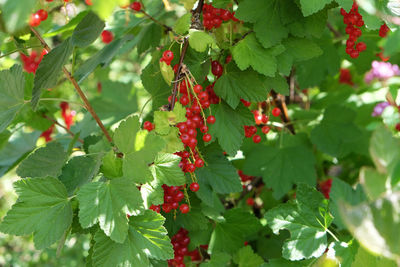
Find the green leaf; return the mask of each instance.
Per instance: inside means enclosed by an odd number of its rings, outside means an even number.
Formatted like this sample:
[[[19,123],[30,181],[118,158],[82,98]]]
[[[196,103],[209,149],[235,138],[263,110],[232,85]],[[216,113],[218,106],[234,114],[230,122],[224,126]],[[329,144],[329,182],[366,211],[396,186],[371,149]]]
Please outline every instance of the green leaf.
[[[278,206],[268,211],[265,215],[268,225],[276,235],[279,231],[285,229],[291,233],[291,237],[284,243],[282,254],[284,258],[294,261],[300,260],[305,258],[320,257],[324,252],[327,247],[327,234],[326,230],[330,223],[330,216],[327,209],[328,203],[321,194],[313,188],[300,183],[297,189],[296,196],[296,201],[292,201]]]
[[[348,12],[349,12],[354,2],[353,0],[335,0],[336,2]]]
[[[233,259],[236,264],[240,267],[260,267],[264,262],[264,260],[257,254],[252,250],[251,246],[245,246],[238,251]]]
[[[381,196],[386,193],[387,189],[387,185],[388,179],[387,175],[380,173],[374,169],[370,167],[362,167],[360,170],[359,179],[360,183],[362,186],[369,200],[375,200],[379,198]],[[354,205],[359,203],[350,203],[350,204]]]
[[[167,100],[169,95],[171,94],[171,88],[167,85],[162,77],[161,72],[159,65],[158,60],[157,61],[149,63],[147,67],[142,71],[141,79],[144,87],[148,93],[152,95],[152,101],[153,109],[157,109],[163,105],[167,104],[168,102]]]
[[[8,70],[0,71],[0,81],[1,79],[0,88],[0,132],[3,132],[7,127],[13,120],[17,114],[22,108],[24,104],[24,97],[25,79],[20,65],[15,65]]]
[[[152,205],[152,204],[156,205],[160,205],[164,203],[164,191],[162,187],[156,182],[158,181],[152,181],[151,183],[147,183],[142,185],[140,190],[142,197],[144,201],[145,207],[148,207]]]
[[[243,210],[239,209],[231,209],[226,211],[224,215],[225,219],[225,222],[217,223],[212,234],[211,239],[209,246],[209,251],[212,251],[212,254],[219,251],[222,252],[235,253],[238,249],[242,247],[245,240],[247,236],[254,234],[259,230],[261,226],[257,218],[253,215]]]
[[[282,39],[286,38],[288,35],[288,31],[286,27],[284,27],[281,17],[281,14],[288,4],[287,1],[277,0],[267,1],[249,0],[245,0],[240,3],[235,15],[239,19],[248,22],[254,23],[254,30],[257,37],[264,47],[267,48],[280,43]],[[292,5],[294,3],[289,3]]]
[[[56,142],[52,142],[43,147],[39,148],[29,155],[25,160],[21,162],[17,169],[17,173],[20,177],[24,178],[29,177],[33,178],[38,177],[47,177],[45,176],[57,177],[61,174],[61,170],[67,158],[67,154],[61,144]]]
[[[353,152],[358,152],[357,150],[361,147],[365,146],[365,138],[360,138],[364,134],[354,122],[357,113],[353,110],[344,106],[332,105],[325,110],[324,117],[320,124],[313,129],[311,133],[311,140],[313,144],[317,146],[317,148],[323,152],[335,157],[343,157]]]
[[[225,74],[220,77],[216,82],[214,88],[216,94],[223,98],[232,108],[236,108],[240,102],[241,98],[251,102],[261,102],[266,99],[268,92],[268,88],[265,87],[263,83],[263,77],[257,73],[251,70],[244,71],[240,71],[234,64],[229,64]]]
[[[337,178],[333,178],[333,180],[330,195],[330,210],[334,218],[333,223],[342,229],[346,227],[345,226],[339,212],[339,204],[344,201],[353,205],[359,204],[366,199],[365,194],[360,185],[359,185],[354,189],[347,183]]]
[[[79,157],[74,157],[68,161],[68,163],[63,167],[61,175],[58,178],[65,186],[69,195],[72,195],[76,188],[78,188],[87,183],[90,182],[93,177],[98,173],[101,162],[101,157],[97,156],[77,156]]]
[[[62,34],[70,36],[76,27],[82,20],[82,19],[86,17],[86,15],[91,11],[89,11],[86,10],[81,12],[70,20],[69,21],[68,23],[60,27],[55,27],[55,29],[51,30],[48,32],[42,35],[44,37],[52,37],[56,35],[60,35]]]
[[[291,55],[294,61],[297,62],[308,60],[312,58],[317,57],[323,54],[323,52],[321,48],[314,42],[310,40],[301,38],[295,38],[291,37],[284,41],[283,44],[286,48],[289,55]]]
[[[107,178],[115,178],[122,177],[123,175],[122,168],[123,160],[119,157],[116,156],[114,151],[111,150],[104,156],[102,160],[101,171]]]
[[[124,153],[123,164],[123,170],[124,176],[134,180],[135,182],[144,183],[151,181],[153,179],[148,166],[153,162],[158,152],[163,150],[165,146],[165,141],[153,132],[148,132],[144,130],[140,130],[139,120],[137,116],[131,116],[124,120],[123,120],[115,131],[114,137],[114,141],[119,150]]]
[[[60,239],[71,224],[72,220],[72,208],[68,198],[67,192],[63,184],[57,178],[47,177],[48,178],[25,179],[15,182],[14,187],[19,197],[17,201],[8,212],[4,219],[0,225],[0,232],[16,235],[27,235],[33,233],[35,246],[38,250],[48,247]]]
[[[242,187],[241,182],[236,170],[226,157],[225,157],[220,149],[215,145],[210,145],[201,152],[205,155],[205,166],[196,170],[196,175],[200,183],[208,184],[212,187],[212,191],[217,193],[226,194],[237,192],[242,192]]]
[[[354,261],[352,265],[352,267],[366,267],[364,266],[373,267],[396,267],[398,266],[395,261],[379,256],[373,255],[361,246],[360,245]]]
[[[186,108],[183,107],[180,103],[176,103],[173,111],[155,111],[154,114],[154,118],[155,130],[157,134],[163,135],[167,135],[179,122],[183,122],[186,121]]]
[[[2,2],[2,20],[5,24],[7,32],[13,33],[19,30],[25,26],[27,21],[29,17],[33,12],[34,7],[37,3],[35,1],[27,0],[13,1],[15,0],[7,0]]]
[[[289,86],[287,80],[283,77],[279,75],[275,75],[277,76],[272,78],[271,77],[267,77],[264,82],[267,86],[265,87],[269,90],[274,90],[279,93],[283,95],[288,95],[289,93]]]
[[[214,140],[218,139],[218,142],[223,150],[232,156],[236,154],[237,150],[239,150],[242,144],[244,137],[244,125],[250,125],[254,123],[254,117],[252,113],[246,108],[240,104],[236,110],[233,109],[224,102],[219,103],[221,104],[216,105],[212,105],[212,109],[215,117],[216,117],[216,122],[212,125],[210,127],[209,133],[211,134]]]
[[[93,258],[94,265],[107,267],[118,266],[149,266],[149,257],[154,259],[165,260],[170,259],[174,257],[173,248],[167,235],[167,231],[163,226],[165,219],[161,215],[147,209],[142,215],[136,216],[130,216],[129,223],[128,235],[124,243],[120,244],[114,242],[100,231],[97,232],[95,236],[95,244]]]
[[[251,66],[256,71],[267,76],[274,77],[277,69],[277,64],[276,59],[272,53],[271,49],[266,49],[262,47],[256,39],[255,34],[251,34],[247,36],[233,47],[232,52],[233,58],[241,70],[244,70]]]
[[[63,67],[66,63],[73,51],[73,46],[71,40],[69,38],[45,55],[40,63],[35,76],[34,82],[34,86],[32,90],[32,98],[31,102],[33,109],[36,109],[39,101],[42,90],[50,88],[56,85],[61,72]]]
[[[179,156],[173,154],[163,153],[159,153],[154,160],[154,164],[150,165],[150,170],[154,178],[158,181],[160,185],[165,184],[169,186],[179,186],[185,184],[186,179],[182,171],[179,166],[181,159]]]
[[[171,66],[166,64],[164,61],[159,61],[161,73],[166,83],[170,86],[175,76],[175,74]]]
[[[162,30],[161,26],[155,23],[152,23],[147,26],[141,30],[137,38],[139,39],[137,46],[138,53],[141,54],[146,51],[150,48],[154,48],[158,46],[160,42],[162,35]]]
[[[165,142],[166,144],[166,148],[165,146],[164,152],[171,153],[173,153],[184,150],[184,147],[182,142],[180,138],[179,137],[179,132],[178,128],[175,127],[171,129],[168,135],[162,136],[161,136]]]
[[[387,128],[383,127],[378,127],[373,133],[370,140],[370,144],[369,151],[373,161],[378,170],[383,173],[388,172],[392,164],[400,158],[400,139],[394,138],[392,133]]]
[[[76,27],[71,37],[71,41],[74,46],[83,47],[87,46],[95,41],[98,37],[102,31],[105,25],[103,21],[99,19],[97,15],[92,12],[89,12]]]
[[[106,120],[107,124],[111,124],[116,122],[137,111],[138,111],[138,102],[136,90],[132,88],[132,83],[125,83],[110,81],[103,81],[102,84],[102,94],[90,100],[94,109],[98,115],[102,120]]]
[[[95,54],[87,60],[75,71],[74,76],[76,80],[80,83],[84,80],[100,65],[104,67],[108,65],[119,50],[126,42],[132,38],[130,35],[127,35],[121,39],[117,39],[113,41],[100,50]]]
[[[112,13],[116,6],[120,4],[123,5],[127,3],[127,1],[121,0],[98,0],[94,1],[92,6],[91,7],[94,12],[98,14],[100,18],[105,19],[109,17]]]
[[[348,243],[344,242],[332,242],[329,246],[329,248],[327,252],[327,257],[333,259],[335,259],[340,262],[341,266],[353,266],[352,264],[354,261],[357,253],[359,249],[359,244],[354,240],[350,240]]]
[[[231,260],[231,256],[229,254],[221,252],[215,252],[217,253],[212,253],[211,256],[210,260],[200,264],[200,267],[215,267],[228,266],[229,261]]]
[[[303,11],[304,16],[308,16],[317,12],[323,9],[325,6],[326,5],[332,2],[332,0],[300,0],[301,7],[302,13]]]
[[[210,46],[214,45],[215,41],[212,36],[207,33],[203,31],[195,30],[191,29],[193,30],[189,30],[189,46],[198,52],[204,52]]]
[[[273,196],[278,199],[285,195],[295,184],[304,183],[310,185],[315,185],[316,179],[315,167],[316,161],[314,155],[307,142],[305,142],[298,136],[290,136],[286,135],[283,136],[282,147],[259,145],[250,152],[246,157],[246,161],[243,168],[244,173],[251,175],[261,175],[267,186],[273,188]]]
[[[87,228],[93,226],[98,222],[100,227],[104,232],[108,236],[114,241],[119,243],[123,243],[128,233],[128,220],[127,215],[138,214],[144,207],[140,192],[137,188],[135,183],[129,179],[125,178],[118,178],[105,182],[93,182],[82,186],[77,195],[79,202],[79,220],[83,228]]]
[[[384,47],[384,54],[388,56],[391,56],[399,52],[400,52],[400,47],[399,49],[398,44],[400,41],[400,33],[399,31],[395,31],[388,36]]]
[[[399,214],[398,208],[400,203],[400,195],[398,194],[388,194],[381,198],[371,203],[365,203],[355,206],[351,206],[347,204],[342,204],[340,208],[342,218],[346,224],[349,230],[358,241],[362,245],[375,254],[380,255],[395,260],[400,260],[400,246],[398,241],[398,237],[400,234],[400,222],[398,218]]]
[[[190,28],[191,18],[192,17],[191,13],[188,13],[184,15],[177,20],[173,28],[175,32],[181,35],[183,35],[188,32]]]

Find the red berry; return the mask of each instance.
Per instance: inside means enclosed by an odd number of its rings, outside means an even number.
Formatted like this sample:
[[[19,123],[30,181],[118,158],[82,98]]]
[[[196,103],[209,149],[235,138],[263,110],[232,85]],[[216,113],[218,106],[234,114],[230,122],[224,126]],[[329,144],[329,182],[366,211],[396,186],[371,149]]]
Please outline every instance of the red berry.
[[[140,11],[142,7],[141,3],[137,1],[133,2],[130,6],[130,8],[136,11]]]
[[[249,107],[251,104],[252,103],[243,99],[239,100],[245,105],[243,106]]]
[[[217,61],[212,61],[212,72],[215,76],[219,77],[222,76],[223,72],[223,68],[221,64]]]
[[[106,44],[110,43],[113,39],[113,35],[112,32],[108,31],[109,30],[104,30],[101,34],[102,42]]]
[[[264,126],[262,127],[262,131],[264,134],[268,134],[270,130],[270,127],[268,126]]]
[[[208,126],[204,125],[200,127],[200,131],[203,133],[207,133],[209,129]]]
[[[212,115],[211,115],[207,117],[207,123],[210,124],[214,124],[216,122],[216,118]]]
[[[397,123],[395,127],[396,130],[399,131],[400,131],[400,123]]]
[[[363,42],[359,42],[356,46],[357,51],[361,52],[365,50],[366,50],[367,47],[365,43]]]
[[[256,143],[260,143],[261,141],[261,137],[258,135],[254,135],[253,138],[253,142]]]
[[[39,16],[41,20],[42,21],[46,20],[48,18],[48,14],[47,11],[46,11],[42,9],[41,9],[37,11],[37,13]]]
[[[380,28],[379,32],[379,36],[382,37],[382,38],[387,36],[387,34],[390,30],[386,24],[383,24]]]
[[[200,188],[199,184],[195,182],[194,182],[190,184],[190,190],[193,192],[197,192]]]
[[[186,204],[182,204],[179,208],[182,213],[184,214],[189,212],[189,210],[190,210],[188,205]],[[184,250],[186,248],[184,247],[182,248],[181,248],[179,252],[183,254],[185,254],[187,251],[187,247],[185,252]]]
[[[272,115],[276,117],[280,116],[281,112],[281,110],[279,108],[275,107],[274,109],[273,107],[272,114]]]
[[[246,204],[250,206],[253,206],[255,202],[253,198],[249,197],[251,198],[249,198],[246,200]]]
[[[167,203],[164,203],[162,206],[162,208],[165,213],[169,213],[172,209],[171,205]]]
[[[199,159],[196,160],[195,163],[196,168],[200,168],[204,166],[204,161],[203,160],[199,158]]]
[[[92,5],[92,0],[85,0],[85,3],[90,6]]]
[[[232,55],[228,55],[225,60],[225,62],[226,64],[230,63],[232,59]],[[229,14],[229,11],[228,12]]]
[[[359,51],[355,50],[354,50],[350,53],[350,57],[355,58],[357,58],[359,55]]]
[[[186,95],[182,95],[180,99],[180,103],[184,106],[188,105],[189,103],[189,99]]]
[[[212,138],[210,134],[205,134],[203,137],[203,141],[206,142],[210,142]]]
[[[145,121],[147,122],[144,122],[143,127],[144,129],[150,132],[151,131],[154,129],[154,125],[149,121]]]
[[[30,26],[35,27],[40,25],[41,21],[41,19],[38,13],[35,13],[31,15],[30,20],[29,22]]]
[[[163,55],[163,59],[166,61],[171,62],[173,60],[174,56],[173,52],[171,50],[168,50],[164,51]]]
[[[198,84],[194,86],[193,89],[196,94],[198,94],[202,91],[203,87],[200,85]]]

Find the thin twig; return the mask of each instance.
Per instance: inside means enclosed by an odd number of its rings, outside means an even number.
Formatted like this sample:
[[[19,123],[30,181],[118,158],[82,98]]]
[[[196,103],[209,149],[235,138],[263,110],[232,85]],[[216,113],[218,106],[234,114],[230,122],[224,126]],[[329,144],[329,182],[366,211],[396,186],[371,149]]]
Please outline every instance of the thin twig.
[[[75,134],[66,127],[58,122],[58,121],[52,118],[51,118],[44,114],[43,117],[48,120],[52,122],[58,126],[62,128],[69,134],[73,137],[75,137]],[[78,141],[83,144],[85,142],[80,138],[78,138]]]
[[[95,120],[106,137],[108,141],[109,141],[112,145],[113,141],[110,135],[91,105],[88,100],[86,96],[78,84],[75,79],[65,67],[63,67],[63,71],[67,78],[68,78],[75,88],[78,94],[84,103],[86,108]],[[39,40],[46,50],[50,53],[51,49],[47,44],[43,38],[41,36],[34,28],[30,26],[31,31],[32,31]]]
[[[342,37],[344,35],[342,34],[338,31],[329,23],[327,23],[327,26],[329,30],[333,33],[336,38]]]
[[[234,46],[242,40],[244,39],[250,34],[254,32],[255,31],[251,30],[249,31],[244,34],[244,35],[237,39],[233,42],[232,46]]]
[[[273,97],[273,101],[276,107],[277,106],[281,111],[281,117],[287,128],[292,134],[295,134],[295,128],[294,130],[293,124],[290,123],[291,121],[289,117],[287,107],[285,101],[284,96],[281,95],[277,93],[273,90],[271,90],[271,96]]]

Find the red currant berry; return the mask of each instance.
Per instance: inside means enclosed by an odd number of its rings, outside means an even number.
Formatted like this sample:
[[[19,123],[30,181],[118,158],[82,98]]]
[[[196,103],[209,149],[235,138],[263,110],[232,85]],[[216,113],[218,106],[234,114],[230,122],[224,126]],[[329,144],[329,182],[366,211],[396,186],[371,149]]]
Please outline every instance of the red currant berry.
[[[357,58],[359,55],[359,51],[355,50],[354,50],[350,53],[350,57],[355,58]]]
[[[110,43],[113,39],[113,35],[112,32],[108,31],[109,30],[104,30],[101,34],[102,42],[106,44]]]
[[[47,19],[48,18],[48,14],[47,11],[46,11],[42,9],[41,9],[37,11],[37,13],[39,16],[41,21],[43,21]]]
[[[142,6],[140,2],[136,1],[134,2],[130,5],[130,8],[135,11],[140,11],[142,8]]]
[[[35,27],[40,25],[41,21],[39,14],[35,13],[31,15],[30,20],[29,22],[30,26]]]
[[[198,94],[202,91],[203,87],[200,85],[198,84],[194,86],[193,89],[196,94]]]
[[[254,135],[253,138],[253,142],[256,143],[260,143],[261,141],[261,137],[258,135]]]
[[[92,0],[85,0],[85,3],[90,6],[92,5]]]
[[[217,61],[212,61],[212,73],[217,77],[218,77],[222,76],[223,72],[223,68],[221,64]]]
[[[166,203],[165,202],[162,206],[163,211],[166,213],[167,213],[171,212],[172,208],[170,204]]]
[[[272,115],[276,117],[280,116],[281,112],[281,110],[279,108],[275,107],[274,109],[273,107],[272,114]]]
[[[216,118],[212,115],[211,115],[207,117],[207,123],[210,124],[214,124],[216,122]]]
[[[205,134],[203,137],[203,141],[206,142],[210,142],[212,138],[210,134]]]
[[[191,182],[190,189],[192,192],[197,192],[200,188],[199,184],[194,182],[192,184]]]
[[[189,103],[189,99],[186,95],[182,95],[180,99],[180,103],[184,106],[188,105]]]
[[[356,46],[357,51],[361,52],[365,50],[366,50],[367,47],[365,43],[363,42],[359,42]]]
[[[186,204],[182,204],[179,208],[182,214],[188,213],[189,211],[190,210],[188,205]],[[181,254],[185,255],[183,254],[187,253],[187,248],[184,247],[179,250],[180,254]]]
[[[166,61],[171,62],[173,60],[174,56],[173,52],[171,50],[167,50],[163,52],[163,59]]]
[[[203,160],[199,158],[199,160],[198,158],[195,162],[195,166],[196,168],[200,168],[204,166],[204,161]]]
[[[251,198],[249,198],[246,200],[246,204],[250,206],[253,206],[255,202],[253,198],[249,197]]]
[[[264,126],[262,127],[262,131],[264,134],[268,134],[270,130],[270,127],[268,126]]]
[[[400,132],[400,123],[397,123],[395,127],[396,130]]]
[[[201,127],[200,126],[200,131],[203,133],[207,133],[209,129],[208,126],[204,125]]]

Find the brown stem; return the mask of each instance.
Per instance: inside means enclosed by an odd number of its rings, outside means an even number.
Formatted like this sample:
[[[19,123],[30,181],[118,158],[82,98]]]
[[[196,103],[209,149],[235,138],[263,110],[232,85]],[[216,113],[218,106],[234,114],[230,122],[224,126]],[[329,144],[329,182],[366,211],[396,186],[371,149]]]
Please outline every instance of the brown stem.
[[[75,134],[66,127],[58,122],[57,120],[51,118],[44,114],[43,117],[48,120],[52,122],[58,126],[62,128],[69,134],[73,137],[75,137]],[[85,142],[82,139],[78,138],[78,141],[83,144]]]
[[[287,107],[286,105],[284,96],[281,95],[277,93],[273,90],[271,90],[271,96],[273,97],[273,101],[276,107],[278,107],[281,111],[281,118],[283,122],[284,122],[289,131],[293,134],[295,134],[295,130],[293,126],[289,117]]]
[[[75,88],[78,94],[84,103],[86,108],[95,120],[106,137],[108,141],[109,141],[112,145],[113,141],[110,135],[101,121],[97,114],[94,110],[90,103],[73,76],[71,74],[65,67],[63,67],[63,71],[67,78],[68,78]],[[41,36],[34,28],[30,26],[31,31],[32,31],[39,40],[46,50],[50,52],[51,48],[49,47],[45,41]]]
[[[171,111],[174,109],[178,86],[178,82],[181,76],[182,69],[183,63],[189,43],[188,38],[185,38],[182,50],[179,61],[178,69],[174,80],[174,85],[171,100],[168,106],[168,110]],[[202,11],[204,0],[200,0],[196,9],[192,11],[193,15],[192,23],[191,28],[198,28],[199,26],[199,16]]]
[[[329,23],[327,23],[327,26],[330,31],[334,34],[334,36],[338,38],[338,37],[342,37],[343,35],[338,31]]]
[[[255,31],[251,30],[249,31],[244,34],[244,35],[237,39],[233,42],[232,46],[234,46],[242,40],[244,39],[250,34],[254,32]]]
[[[171,111],[174,109],[176,97],[177,95],[178,82],[180,78],[181,74],[183,61],[189,44],[189,42],[187,38],[185,38],[183,47],[179,62],[178,69],[174,82],[174,86],[172,94],[172,97],[168,107],[168,110]]]

